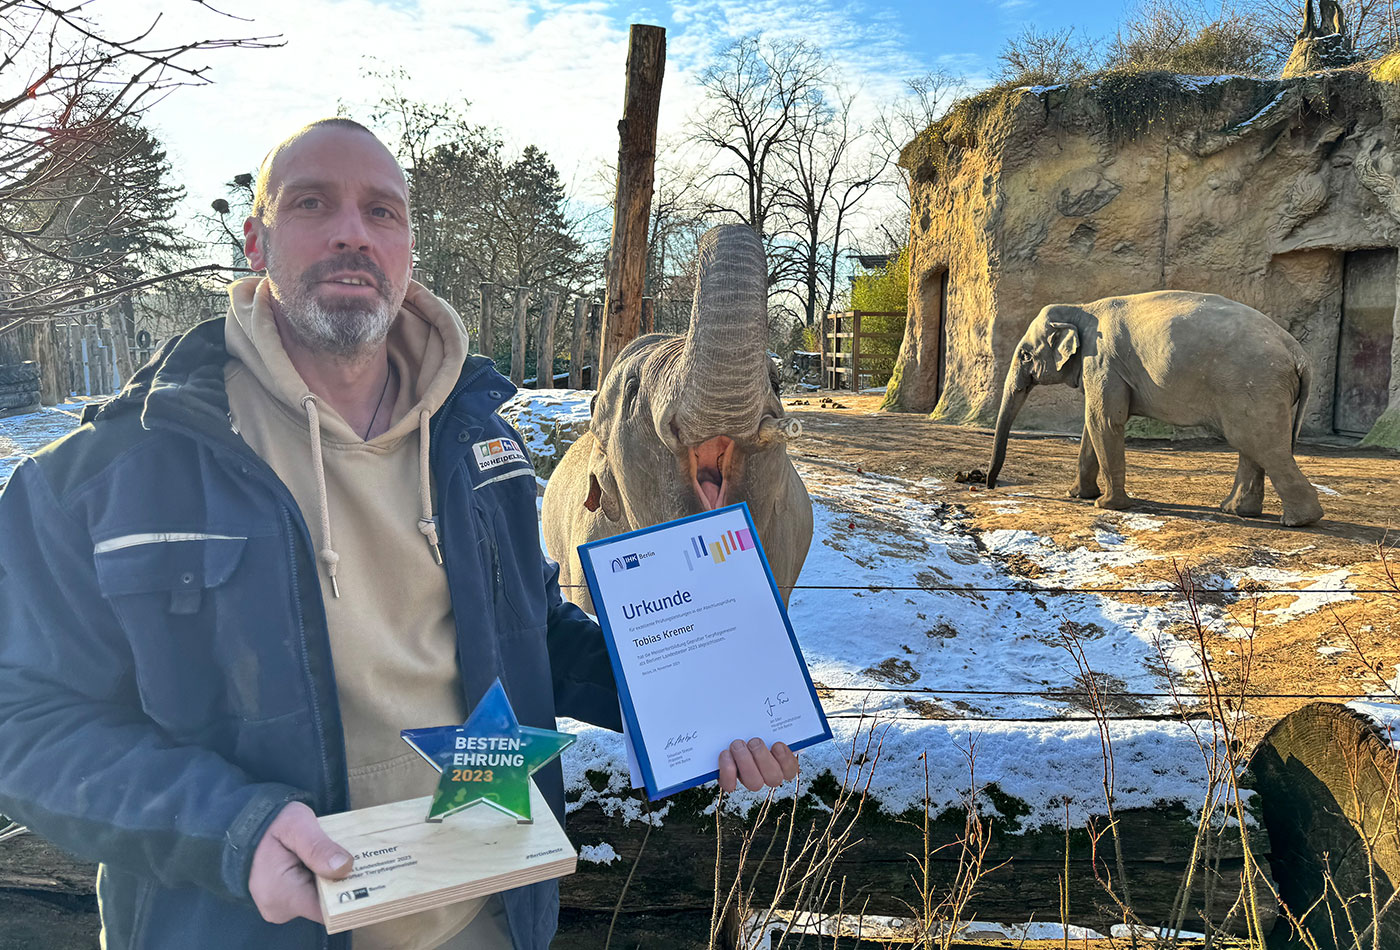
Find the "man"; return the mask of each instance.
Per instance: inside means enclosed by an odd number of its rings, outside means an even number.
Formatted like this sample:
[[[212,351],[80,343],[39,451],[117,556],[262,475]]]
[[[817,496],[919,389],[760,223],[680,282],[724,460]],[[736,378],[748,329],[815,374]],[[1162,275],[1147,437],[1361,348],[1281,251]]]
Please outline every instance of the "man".
[[[253,214],[245,226],[247,258],[268,275],[232,284],[230,313],[174,340],[89,422],[20,466],[0,499],[0,810],[73,852],[102,861],[98,881],[107,948],[256,947],[261,950],[350,946],[321,928],[312,872],[343,878],[353,858],[320,831],[315,816],[429,793],[437,775],[397,738],[402,728],[458,722],[499,676],[522,724],[553,728],[556,713],[618,729],[617,695],[599,629],[558,594],[557,567],[539,552],[533,471],[525,457],[484,468],[474,448],[514,433],[494,412],[513,390],[486,359],[466,355],[466,334],[452,309],[410,280],[412,243],[406,178],[388,150],[361,125],[337,118],[309,125],[273,150],[260,170]],[[355,948],[545,947],[557,926],[557,886],[547,882],[356,931]],[[776,785],[797,772],[791,751],[754,740],[721,755],[721,784]],[[562,821],[563,789],[557,761],[535,775],[543,794]]]

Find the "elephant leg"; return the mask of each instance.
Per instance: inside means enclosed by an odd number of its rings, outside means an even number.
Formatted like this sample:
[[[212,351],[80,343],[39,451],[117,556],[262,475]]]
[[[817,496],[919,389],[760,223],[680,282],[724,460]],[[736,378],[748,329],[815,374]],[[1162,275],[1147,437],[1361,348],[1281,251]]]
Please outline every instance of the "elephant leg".
[[[1243,455],[1247,455],[1264,470],[1280,498],[1283,509],[1282,523],[1289,526],[1312,524],[1324,515],[1316,490],[1298,466],[1292,454],[1291,406],[1281,405],[1272,410],[1226,429],[1226,437]]]
[[[1129,395],[1125,384],[1119,382],[1116,386],[1106,389],[1097,400],[1092,400],[1086,410],[1086,429],[1091,436],[1094,450],[1101,468],[1106,491],[1094,501],[1097,508],[1118,510],[1129,507],[1132,502],[1125,489],[1124,429],[1128,417]],[[1092,398],[1086,389],[1086,399]]]
[[[1262,513],[1265,470],[1241,451],[1233,489],[1231,493],[1220,506],[1222,511],[1244,517],[1257,517]]]
[[[1265,470],[1281,500],[1283,509],[1282,524],[1289,526],[1310,525],[1323,517],[1323,509],[1319,501],[1317,490],[1299,468],[1292,454],[1290,446],[1264,462]]]
[[[1099,463],[1087,421],[1081,437],[1077,479],[1068,492],[1070,498],[1094,499],[1100,497],[1101,491],[1098,485]]]

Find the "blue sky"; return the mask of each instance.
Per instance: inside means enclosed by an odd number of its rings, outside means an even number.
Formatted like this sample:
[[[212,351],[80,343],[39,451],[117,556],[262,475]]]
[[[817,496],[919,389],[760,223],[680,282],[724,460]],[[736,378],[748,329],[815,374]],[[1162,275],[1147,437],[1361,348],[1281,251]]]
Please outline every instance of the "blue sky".
[[[198,3],[148,0],[93,0],[87,12],[119,34],[162,14],[156,38],[280,34],[286,45],[278,49],[206,53],[214,85],[177,90],[147,117],[166,142],[194,208],[207,208],[225,180],[255,165],[269,146],[307,121],[333,113],[342,100],[362,119],[379,89],[362,75],[367,63],[410,72],[409,94],[428,101],[471,101],[470,117],[502,129],[508,143],[541,145],[581,193],[616,151],[616,122],[621,110],[628,23],[649,22],[668,27],[668,59],[661,122],[663,136],[678,136],[699,100],[698,75],[726,43],[754,31],[806,39],[825,48],[850,86],[859,87],[865,109],[900,93],[902,79],[941,65],[983,84],[997,70],[996,54],[1004,41],[1032,21],[1044,30],[1073,26],[1097,35],[1111,30],[1132,0],[1098,0],[1074,5],[1061,0],[968,0],[963,4],[907,0],[578,0],[243,0],[234,8],[251,22],[223,20]]]

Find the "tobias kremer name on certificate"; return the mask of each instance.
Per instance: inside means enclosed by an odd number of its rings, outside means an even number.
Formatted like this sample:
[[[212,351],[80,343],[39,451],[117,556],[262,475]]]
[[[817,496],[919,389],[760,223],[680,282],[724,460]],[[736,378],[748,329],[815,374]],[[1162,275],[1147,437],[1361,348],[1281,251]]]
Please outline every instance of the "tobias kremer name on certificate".
[[[612,657],[624,714],[650,797],[654,799],[715,778],[718,754],[735,738],[761,737],[766,742],[784,741],[794,751],[830,737],[830,732],[746,508],[738,505],[581,546],[580,556]]]

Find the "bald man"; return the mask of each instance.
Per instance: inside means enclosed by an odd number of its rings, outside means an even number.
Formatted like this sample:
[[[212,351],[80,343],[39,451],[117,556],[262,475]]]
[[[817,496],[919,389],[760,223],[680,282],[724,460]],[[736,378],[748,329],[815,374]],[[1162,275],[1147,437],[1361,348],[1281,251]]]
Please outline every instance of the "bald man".
[[[559,595],[556,566],[538,548],[535,478],[520,437],[495,411],[515,390],[485,357],[468,355],[466,331],[453,309],[410,279],[413,241],[405,176],[389,150],[357,122],[335,118],[311,124],[273,149],[259,171],[253,214],[244,225],[248,260],[267,274],[231,284],[228,316],[201,324],[166,346],[77,431],[23,462],[0,497],[0,810],[74,853],[98,861],[104,947],[155,950],[222,947],[292,950],[350,947],[349,935],[326,936],[312,876],[344,877],[354,858],[322,833],[314,816],[429,794],[438,775],[398,738],[401,729],[458,722],[499,676],[522,724],[552,729],[559,714],[618,730],[621,724],[611,668],[599,627]],[[354,948],[547,948],[557,926],[558,887],[551,881],[354,931]],[[721,756],[722,784],[777,785],[797,772],[791,752],[756,740]],[[564,789],[557,761],[535,775],[541,792],[562,822]]]

